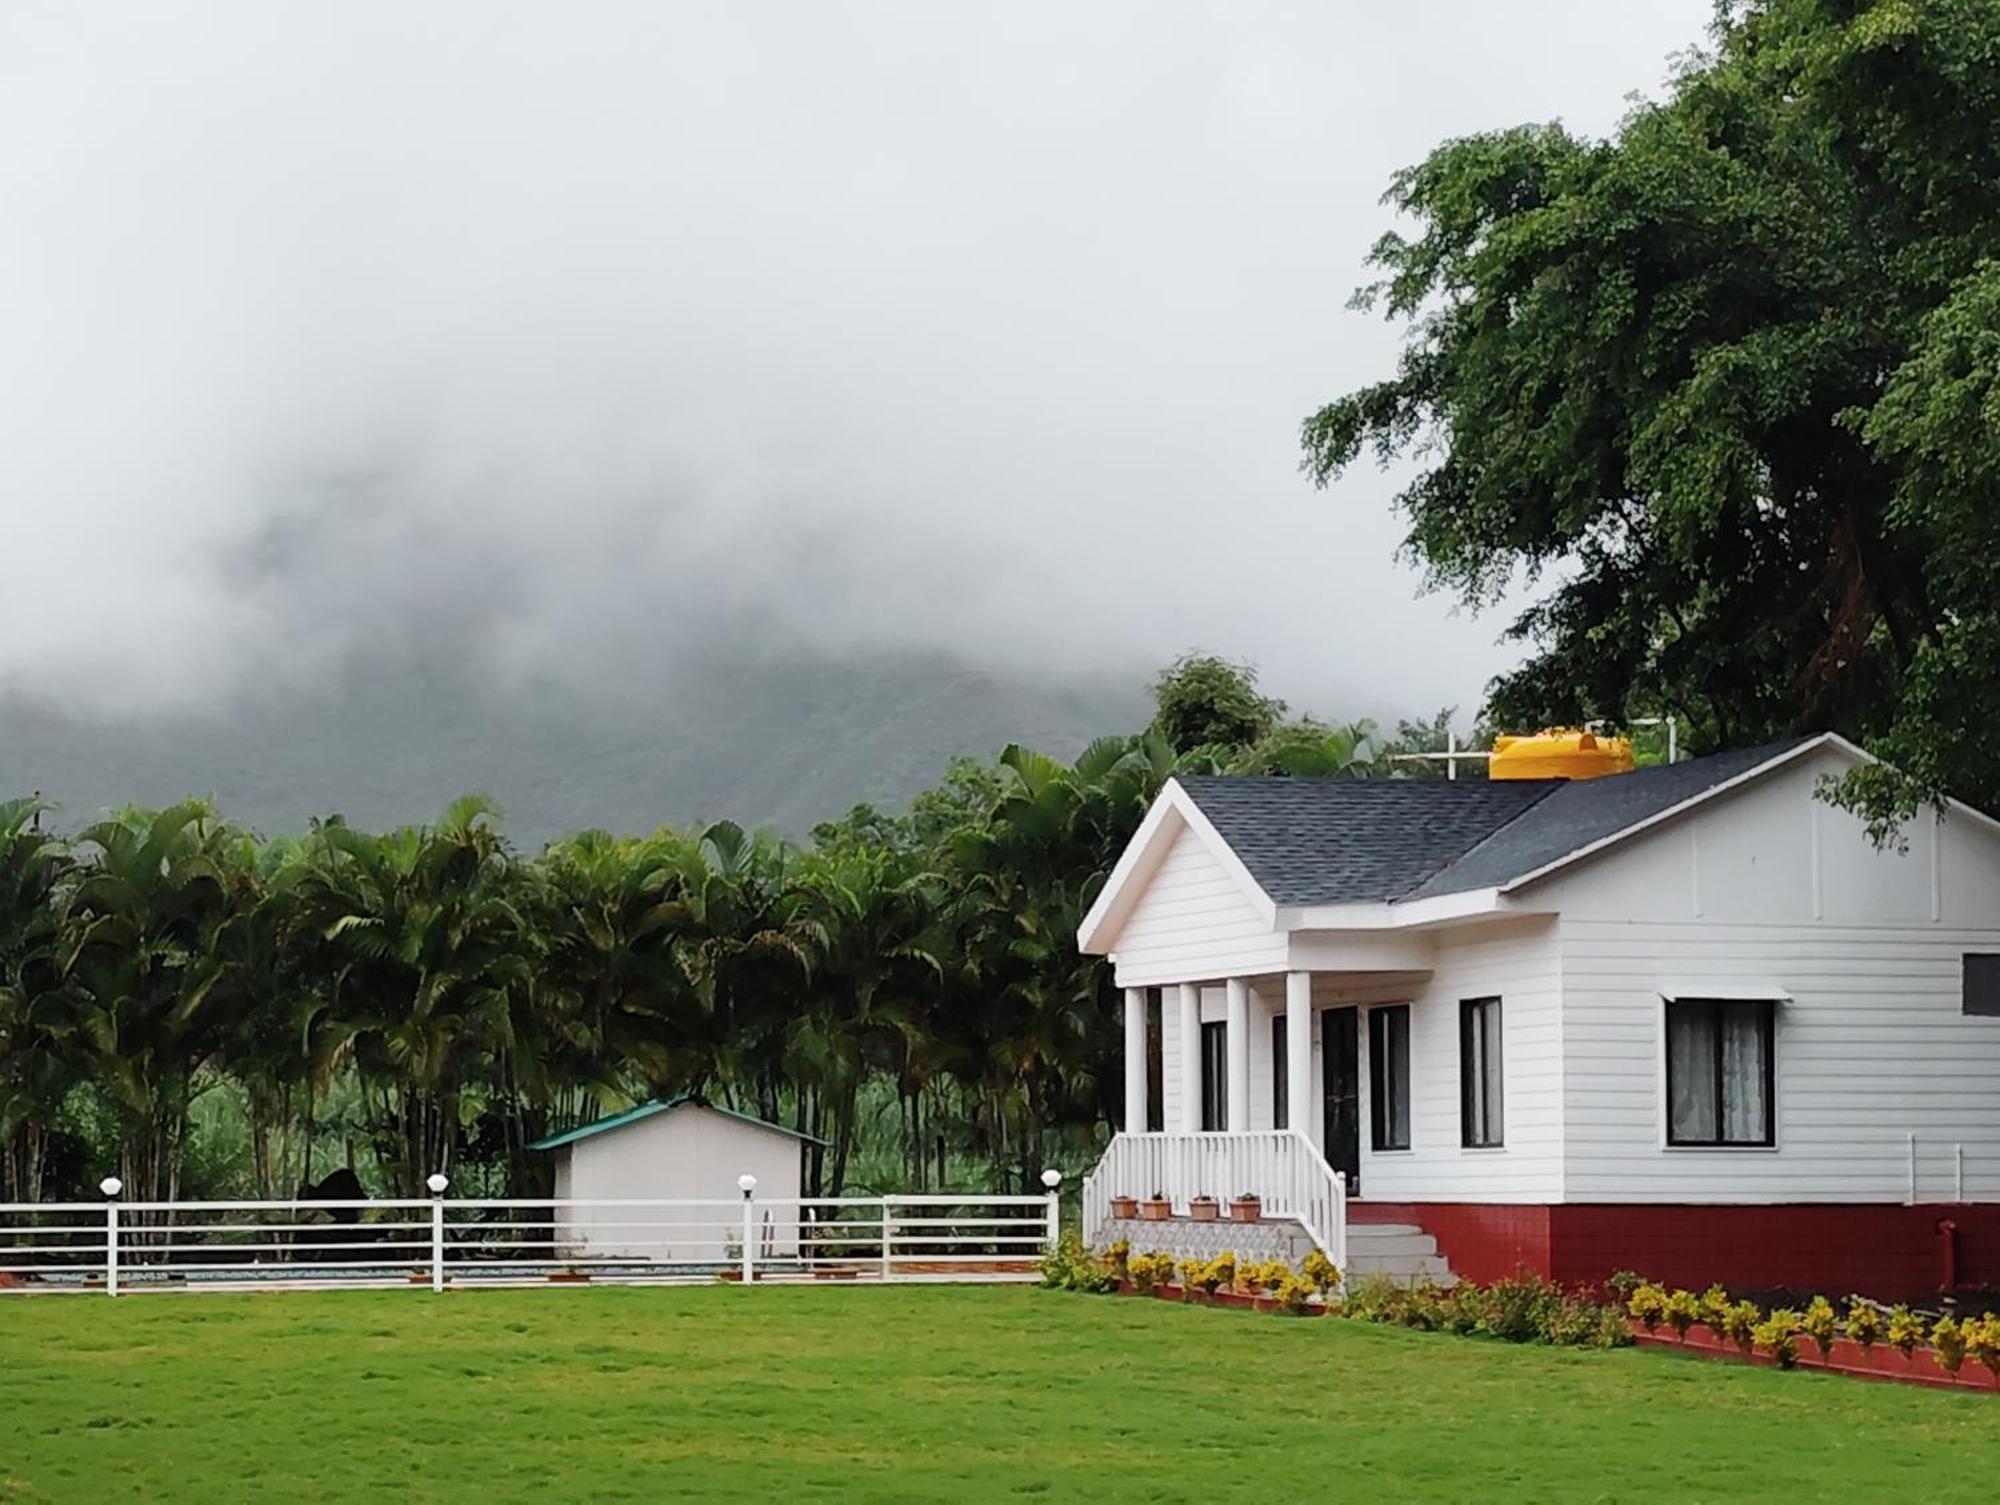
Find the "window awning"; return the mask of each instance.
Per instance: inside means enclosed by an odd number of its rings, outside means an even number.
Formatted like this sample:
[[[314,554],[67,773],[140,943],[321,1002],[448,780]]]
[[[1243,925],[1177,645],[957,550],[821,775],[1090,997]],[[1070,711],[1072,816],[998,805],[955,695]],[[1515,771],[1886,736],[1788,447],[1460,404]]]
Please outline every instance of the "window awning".
[[[1717,977],[1678,980],[1660,984],[1659,993],[1665,1000],[1704,999],[1790,1003],[1794,997],[1784,984],[1772,980]]]

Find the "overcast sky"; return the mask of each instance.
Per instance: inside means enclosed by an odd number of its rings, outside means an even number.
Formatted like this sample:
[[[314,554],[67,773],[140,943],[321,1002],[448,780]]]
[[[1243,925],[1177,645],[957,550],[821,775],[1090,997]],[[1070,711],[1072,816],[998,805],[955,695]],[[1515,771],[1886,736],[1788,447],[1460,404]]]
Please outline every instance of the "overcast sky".
[[[309,685],[368,639],[476,619],[483,670],[584,672],[626,654],[685,655],[721,622],[765,613],[822,648],[936,645],[992,663],[1123,669],[1199,645],[1260,661],[1272,688],[1329,715],[1464,704],[1510,659],[1498,617],[1465,618],[1393,562],[1392,480],[1365,469],[1320,495],[1297,474],[1297,424],[1318,403],[1391,368],[1396,331],[1347,308],[1391,173],[1449,135],[1537,119],[1603,133],[1703,30],[1711,0],[1439,0],[1394,4],[553,4],[0,4],[0,683],[87,702],[190,703],[275,678]]]

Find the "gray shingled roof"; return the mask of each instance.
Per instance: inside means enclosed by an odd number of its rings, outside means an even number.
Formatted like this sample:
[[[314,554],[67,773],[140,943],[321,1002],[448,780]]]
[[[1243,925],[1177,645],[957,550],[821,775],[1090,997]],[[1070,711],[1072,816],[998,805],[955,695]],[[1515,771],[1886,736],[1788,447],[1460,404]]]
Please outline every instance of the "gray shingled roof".
[[[1179,781],[1273,902],[1284,905],[1398,901],[1498,886],[1540,869],[1703,793],[1809,740],[1795,739],[1592,780],[1396,780],[1187,777]]]

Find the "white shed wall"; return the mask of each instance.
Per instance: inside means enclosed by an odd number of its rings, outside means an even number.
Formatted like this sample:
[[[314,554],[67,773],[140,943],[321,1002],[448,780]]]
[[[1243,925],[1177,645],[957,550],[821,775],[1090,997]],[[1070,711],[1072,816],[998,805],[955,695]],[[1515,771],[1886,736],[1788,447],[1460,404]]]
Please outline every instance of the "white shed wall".
[[[581,1199],[715,1199],[732,1204],[727,1208],[562,1208],[563,1245],[579,1257],[629,1257],[725,1262],[724,1240],[740,1249],[741,1229],[739,1174],[755,1174],[758,1198],[797,1199],[801,1194],[801,1142],[791,1136],[690,1102],[558,1149],[555,1196]],[[796,1254],[798,1244],[797,1210],[789,1208],[760,1213],[760,1253]],[[641,1229],[639,1222],[671,1225]],[[664,1247],[648,1247],[652,1240],[667,1240]]]
[[[1961,954],[2000,950],[2000,835],[1967,813],[1913,822],[1903,853],[1875,850],[1856,819],[1813,797],[1818,776],[1850,766],[1832,749],[1808,763],[1779,771],[1528,893],[1533,902],[1558,904],[1564,986],[1566,1198],[1602,1202],[1896,1202],[1910,1196],[1909,1134],[1918,1135],[1918,1201],[1949,1201],[1957,1188],[1954,1146],[1964,1146],[1964,1193],[1975,1200],[2000,1199],[2000,1020],[1961,1015]],[[1776,1148],[1691,1149],[1665,1146],[1664,992],[1699,994],[1704,984],[1723,990],[1770,986],[1791,996],[1778,1006],[1774,1028]]]

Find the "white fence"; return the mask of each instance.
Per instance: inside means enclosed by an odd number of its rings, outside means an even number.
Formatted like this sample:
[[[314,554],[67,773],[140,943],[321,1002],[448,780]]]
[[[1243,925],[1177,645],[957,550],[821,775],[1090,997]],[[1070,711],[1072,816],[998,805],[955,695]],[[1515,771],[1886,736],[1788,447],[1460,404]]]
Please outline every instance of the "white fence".
[[[1174,1133],[1119,1133],[1083,1184],[1083,1229],[1087,1240],[1099,1243],[1112,1196],[1165,1197],[1181,1215],[1196,1196],[1208,1196],[1224,1202],[1247,1193],[1260,1197],[1265,1215],[1295,1219],[1338,1266],[1346,1268],[1346,1178],[1332,1170],[1309,1139],[1292,1129],[1263,1131]]]
[[[247,1201],[0,1204],[0,1295],[29,1292],[426,1286],[430,1289],[582,1282],[629,1284],[729,1280],[753,1281],[998,1282],[1033,1280],[1035,1259],[1060,1233],[1058,1192],[1051,1172],[1044,1196],[927,1195],[831,1198],[760,1198],[749,1188],[736,1200],[417,1198],[356,1201]]]

